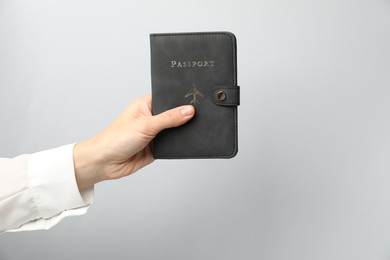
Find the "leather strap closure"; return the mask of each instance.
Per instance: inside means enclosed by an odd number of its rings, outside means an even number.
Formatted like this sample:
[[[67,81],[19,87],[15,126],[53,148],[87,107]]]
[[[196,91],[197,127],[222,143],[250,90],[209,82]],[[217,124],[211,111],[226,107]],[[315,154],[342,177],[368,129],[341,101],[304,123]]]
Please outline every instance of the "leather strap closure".
[[[218,105],[225,106],[239,106],[240,104],[240,87],[238,86],[231,87],[223,86],[218,86],[213,89],[212,98],[213,102]]]

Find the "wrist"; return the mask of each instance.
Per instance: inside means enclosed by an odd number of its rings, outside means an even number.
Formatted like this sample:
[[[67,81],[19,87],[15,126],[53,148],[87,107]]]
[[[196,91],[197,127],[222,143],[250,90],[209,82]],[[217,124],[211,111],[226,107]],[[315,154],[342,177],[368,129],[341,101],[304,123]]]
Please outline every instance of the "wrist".
[[[99,151],[97,143],[94,139],[91,139],[78,143],[74,146],[73,154],[74,162],[74,167],[76,179],[79,190],[81,190],[92,187],[93,185],[106,179],[103,172],[102,161],[99,157]]]

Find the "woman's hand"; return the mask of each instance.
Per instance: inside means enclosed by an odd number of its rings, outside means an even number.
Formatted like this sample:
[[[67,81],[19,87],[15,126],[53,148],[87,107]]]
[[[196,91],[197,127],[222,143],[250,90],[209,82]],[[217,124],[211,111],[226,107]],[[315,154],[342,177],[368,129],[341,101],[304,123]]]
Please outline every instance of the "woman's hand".
[[[157,134],[164,129],[179,126],[190,120],[195,115],[195,109],[190,105],[183,106],[172,109],[158,115],[152,116],[151,109],[151,96],[146,96],[133,101],[111,125],[105,130],[96,136],[90,139],[75,145],[74,150],[74,160],[76,179],[80,190],[93,186],[94,184],[105,180],[116,179],[132,174],[144,166],[154,161],[151,149],[150,143]]]

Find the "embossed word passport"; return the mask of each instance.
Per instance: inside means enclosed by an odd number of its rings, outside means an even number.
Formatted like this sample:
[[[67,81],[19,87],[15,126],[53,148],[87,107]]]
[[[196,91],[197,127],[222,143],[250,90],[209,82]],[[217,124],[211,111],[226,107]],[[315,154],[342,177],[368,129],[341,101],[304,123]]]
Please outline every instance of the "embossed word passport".
[[[152,95],[152,113],[155,115],[178,106],[190,104],[195,107],[196,113],[193,119],[183,126],[163,130],[153,141],[153,153],[155,158],[160,159],[223,158],[231,158],[235,156],[238,150],[237,111],[240,89],[237,83],[237,69],[236,38],[231,32],[199,32],[195,33],[162,33],[150,35],[151,53]]]

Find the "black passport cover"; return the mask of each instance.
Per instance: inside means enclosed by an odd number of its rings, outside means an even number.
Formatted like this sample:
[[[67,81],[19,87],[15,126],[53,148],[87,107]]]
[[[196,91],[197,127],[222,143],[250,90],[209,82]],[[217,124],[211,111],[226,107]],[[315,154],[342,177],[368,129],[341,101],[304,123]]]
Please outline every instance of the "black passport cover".
[[[163,130],[153,141],[153,154],[156,159],[211,158],[232,158],[237,154],[238,146],[237,119],[237,107],[239,103],[239,88],[237,84],[236,38],[231,32],[201,32],[197,33],[178,33],[150,34],[151,54],[152,94],[152,113],[155,115],[175,107],[191,103],[196,108],[196,116],[186,124],[180,127]]]

